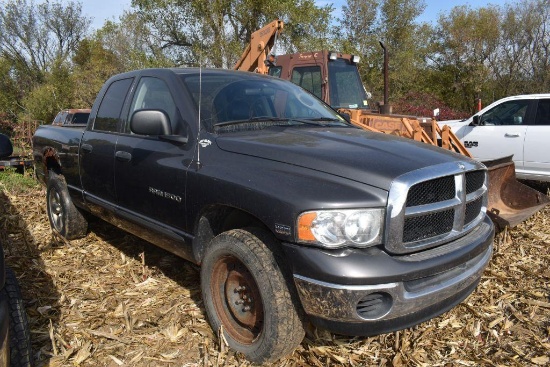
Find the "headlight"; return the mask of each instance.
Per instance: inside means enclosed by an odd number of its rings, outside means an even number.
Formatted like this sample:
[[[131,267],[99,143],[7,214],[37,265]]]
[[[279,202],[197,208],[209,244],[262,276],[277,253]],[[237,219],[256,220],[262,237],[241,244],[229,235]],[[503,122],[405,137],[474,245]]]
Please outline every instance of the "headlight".
[[[366,247],[380,244],[383,231],[383,225],[384,209],[355,209],[353,210],[322,210],[305,212],[300,215],[297,221],[298,235],[298,241],[304,243],[316,244],[328,248],[338,248],[347,246],[360,247]]]

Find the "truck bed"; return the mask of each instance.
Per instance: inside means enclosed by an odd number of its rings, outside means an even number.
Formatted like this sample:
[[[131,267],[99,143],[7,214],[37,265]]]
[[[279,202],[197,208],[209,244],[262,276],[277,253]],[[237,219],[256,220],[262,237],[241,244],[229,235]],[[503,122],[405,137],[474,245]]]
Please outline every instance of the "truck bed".
[[[41,125],[36,131],[33,140],[33,154],[36,172],[36,176],[38,180],[45,184],[47,179],[44,167],[50,167],[55,171],[63,167],[63,173],[68,185],[79,185],[78,158],[78,152],[82,135],[86,126],[67,125],[65,126]],[[53,154],[57,155],[59,159],[59,165],[54,158]]]

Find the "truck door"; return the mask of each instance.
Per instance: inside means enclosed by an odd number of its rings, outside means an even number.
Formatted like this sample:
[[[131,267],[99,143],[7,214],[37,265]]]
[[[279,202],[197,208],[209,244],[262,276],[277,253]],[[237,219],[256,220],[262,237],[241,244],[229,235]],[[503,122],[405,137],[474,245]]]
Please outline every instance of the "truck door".
[[[167,84],[160,78],[149,76],[143,76],[139,81],[131,101],[125,127],[117,142],[114,163],[116,192],[120,209],[126,211],[128,215],[153,221],[176,228],[183,229],[185,222],[185,183],[187,169],[193,156],[193,151],[190,145],[165,140],[157,136],[146,136],[134,134],[130,131],[129,122],[132,115],[136,110],[149,109],[160,110],[167,114],[172,126],[172,134],[177,135],[186,129],[186,124],[183,120],[172,93]]]
[[[114,155],[120,120],[121,113],[126,96],[134,78],[116,80],[109,86],[103,97],[96,114],[92,119],[88,128],[83,135],[80,148],[80,168],[82,184],[87,200],[94,201],[100,201],[105,205],[113,205],[116,201],[114,174]]]
[[[549,141],[550,133],[550,99],[539,99],[537,105],[535,117],[532,124],[527,127],[524,150],[524,173],[535,179],[537,175],[542,175],[548,177],[550,173],[550,150],[547,145]]]
[[[485,112],[480,118],[480,125],[476,126],[466,126],[463,130],[463,138],[465,146],[469,149],[473,156],[482,161],[499,158],[513,154],[513,159],[517,170],[522,169],[524,164],[524,154],[523,147],[527,129],[528,113],[531,100],[511,100],[502,103]]]

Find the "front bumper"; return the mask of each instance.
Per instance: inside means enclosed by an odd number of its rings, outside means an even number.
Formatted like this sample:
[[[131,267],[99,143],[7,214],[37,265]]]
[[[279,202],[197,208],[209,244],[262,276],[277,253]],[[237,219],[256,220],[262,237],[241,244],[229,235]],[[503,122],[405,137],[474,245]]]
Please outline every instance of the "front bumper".
[[[326,272],[319,268],[315,278],[300,272],[300,264],[295,261],[304,260],[303,256],[290,257],[293,261],[294,280],[303,307],[313,323],[337,334],[368,336],[403,329],[429,319],[449,310],[468,296],[476,287],[491,257],[494,228],[487,218],[478,228],[454,243],[457,249],[447,253],[433,249],[432,256],[421,254],[402,257],[392,257],[384,253],[363,252],[363,268],[356,267],[361,251],[346,253],[330,254],[340,266],[340,274],[350,274],[350,276],[341,276],[339,282],[329,281],[338,277],[333,271],[339,267],[325,267]],[[386,264],[394,264],[394,267],[385,267],[383,274],[372,273],[372,269],[382,259],[386,259]],[[352,273],[345,266],[348,256],[352,266]]]

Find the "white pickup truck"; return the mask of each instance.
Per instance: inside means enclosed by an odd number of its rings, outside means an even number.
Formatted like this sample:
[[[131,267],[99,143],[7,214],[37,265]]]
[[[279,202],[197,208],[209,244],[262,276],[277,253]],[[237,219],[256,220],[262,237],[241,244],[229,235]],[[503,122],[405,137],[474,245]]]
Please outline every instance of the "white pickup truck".
[[[550,94],[533,94],[508,97],[499,100],[486,107],[471,117],[465,120],[441,121],[440,126],[449,125],[455,133],[476,159],[484,161],[512,155],[515,164],[517,177],[521,179],[544,181],[550,181]]]

